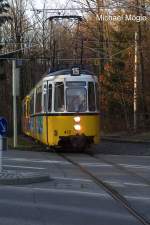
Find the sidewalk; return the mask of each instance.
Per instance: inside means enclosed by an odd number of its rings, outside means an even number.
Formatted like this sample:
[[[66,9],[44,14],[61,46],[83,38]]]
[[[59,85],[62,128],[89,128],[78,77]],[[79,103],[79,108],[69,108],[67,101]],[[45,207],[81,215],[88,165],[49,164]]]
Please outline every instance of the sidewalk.
[[[15,170],[5,170],[5,169],[0,172],[0,185],[23,185],[28,184],[45,182],[49,182],[51,179],[49,175],[46,171],[35,172],[31,172]],[[24,136],[19,136],[18,139],[18,147],[14,149],[13,146],[13,140],[12,138],[8,138],[8,149],[11,150],[27,150],[31,151],[32,150],[41,151],[42,147],[42,146],[37,143],[33,140]]]
[[[0,185],[20,185],[36,183],[44,182],[48,182],[50,179],[49,175],[47,173],[27,172],[23,172],[12,170],[2,170],[4,171],[0,172]]]
[[[103,141],[119,142],[137,143],[145,143],[150,144],[150,132],[146,132],[134,134],[133,133],[129,134],[131,133],[119,132],[121,133],[107,134],[103,134],[101,138],[102,138]]]

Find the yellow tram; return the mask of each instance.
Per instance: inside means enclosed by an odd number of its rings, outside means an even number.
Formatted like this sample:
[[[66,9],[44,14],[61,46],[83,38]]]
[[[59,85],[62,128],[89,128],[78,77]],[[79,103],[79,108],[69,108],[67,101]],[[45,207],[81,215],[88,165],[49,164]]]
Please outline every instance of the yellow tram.
[[[23,105],[22,122],[23,132],[27,135],[32,137],[49,146],[67,146],[75,148],[85,148],[92,144],[98,144],[100,140],[100,123],[99,100],[99,90],[98,81],[97,77],[90,72],[77,68],[73,68],[70,70],[63,70],[51,73],[44,77],[31,91],[23,100]]]

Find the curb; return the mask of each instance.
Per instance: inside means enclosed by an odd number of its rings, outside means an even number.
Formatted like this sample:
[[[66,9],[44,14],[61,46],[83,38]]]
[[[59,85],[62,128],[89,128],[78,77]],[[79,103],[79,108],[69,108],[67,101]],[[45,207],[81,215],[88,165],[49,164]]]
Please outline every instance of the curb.
[[[2,171],[0,174],[0,184],[3,185],[22,185],[36,183],[44,182],[48,181],[47,182],[51,180],[49,175],[46,173],[37,173],[33,172],[35,173],[27,172],[29,173],[14,171]]]
[[[104,141],[113,142],[118,143],[116,142],[121,143],[133,143],[137,144],[135,143],[140,144],[150,144],[150,141],[141,140],[137,139],[133,140],[120,138],[113,138],[109,137],[111,138],[107,137],[109,138],[105,137],[102,137],[101,140]]]

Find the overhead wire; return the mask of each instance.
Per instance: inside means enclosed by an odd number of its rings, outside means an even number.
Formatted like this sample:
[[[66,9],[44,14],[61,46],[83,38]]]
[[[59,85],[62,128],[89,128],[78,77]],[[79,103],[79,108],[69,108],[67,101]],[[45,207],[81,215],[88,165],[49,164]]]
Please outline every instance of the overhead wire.
[[[79,9],[83,10],[88,8],[78,8],[80,7],[76,8],[78,7],[74,8],[67,8],[68,3],[69,5],[70,0],[68,0],[67,5],[66,3],[66,7],[62,8],[58,9],[60,8],[54,9],[50,8],[52,9],[47,9],[43,8],[42,11],[45,10],[52,10],[57,11],[61,10],[65,11],[68,10],[72,11],[73,10],[79,10]],[[103,6],[100,6],[100,8],[105,8],[109,7],[108,8],[111,6],[107,7],[109,6],[107,5]],[[33,9],[30,11],[33,11],[35,12],[42,9]],[[21,51],[19,50],[15,50],[17,51],[12,51],[14,52]],[[38,17],[38,21],[41,22],[41,21]],[[30,48],[31,47],[27,47],[26,49]],[[134,7],[132,6],[134,5],[130,6],[130,7]],[[35,14],[37,17],[36,13]],[[125,2],[124,4],[126,4]],[[94,7],[93,9],[95,9]],[[39,45],[38,43],[37,45]],[[7,52],[6,54],[8,54]]]
[[[74,8],[54,8],[40,9],[36,8],[38,9],[28,9],[31,11],[36,11],[40,13],[41,12],[44,10],[45,11],[54,11],[52,12],[59,11],[89,11],[89,9],[88,7],[83,7],[85,8],[80,7],[76,7]],[[119,9],[126,8],[132,8],[137,10],[138,9],[143,10],[147,12],[150,12],[150,10],[139,6],[139,7],[135,5],[131,5],[129,6],[123,5],[125,6],[115,6],[115,7]],[[114,9],[114,6],[107,6],[107,5],[105,6],[99,6],[100,9],[105,9],[103,8],[107,9],[105,8],[110,9]],[[98,10],[96,9],[98,8],[94,7],[89,8],[92,10]]]

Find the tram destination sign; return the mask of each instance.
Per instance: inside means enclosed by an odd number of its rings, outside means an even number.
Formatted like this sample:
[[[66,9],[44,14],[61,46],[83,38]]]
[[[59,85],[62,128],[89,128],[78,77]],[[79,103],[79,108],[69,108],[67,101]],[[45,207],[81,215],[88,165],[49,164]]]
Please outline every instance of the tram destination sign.
[[[80,76],[80,68],[78,67],[72,67],[71,71],[71,75],[74,76]]]
[[[5,136],[7,133],[7,121],[4,117],[0,117],[0,134],[1,136]]]

